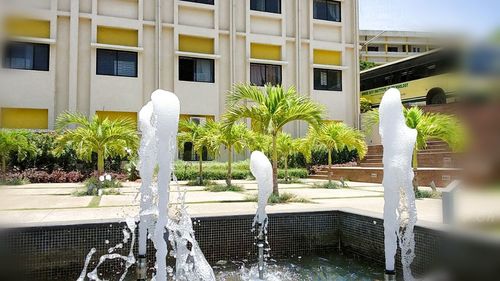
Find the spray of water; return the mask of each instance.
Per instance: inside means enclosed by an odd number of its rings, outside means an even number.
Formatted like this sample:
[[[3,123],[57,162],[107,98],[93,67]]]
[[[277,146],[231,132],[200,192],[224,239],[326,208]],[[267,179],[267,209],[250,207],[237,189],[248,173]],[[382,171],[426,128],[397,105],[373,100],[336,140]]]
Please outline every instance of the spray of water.
[[[381,101],[379,110],[380,116],[380,125],[379,129],[384,149],[383,153],[384,175],[383,181],[384,191],[384,222],[386,271],[394,271],[395,267],[395,257],[398,241],[401,249],[401,258],[403,269],[404,280],[408,281],[413,279],[410,267],[414,257],[414,248],[415,244],[413,231],[417,218],[414,193],[412,183],[414,175],[411,165],[413,150],[415,145],[417,134],[416,130],[407,127],[403,113],[400,91],[393,88],[386,91]]]
[[[139,170],[142,181],[140,189],[139,236],[138,241],[139,255],[145,255],[148,238],[152,240],[156,251],[156,274],[151,280],[166,281],[168,275],[173,275],[173,269],[166,264],[168,250],[166,237],[168,232],[168,239],[172,247],[171,255],[176,257],[176,265],[175,280],[212,281],[215,277],[212,269],[206,260],[195,238],[191,219],[187,212],[184,202],[185,193],[179,192],[178,201],[172,217],[169,217],[169,199],[171,179],[177,182],[173,172],[180,107],[178,98],[172,93],[157,89],[151,96],[151,101],[144,106],[139,113],[139,127],[142,134],[139,155]],[[91,259],[96,250],[92,249],[86,258],[83,271],[77,281],[83,281],[86,275],[90,280],[100,281],[97,271],[100,265],[110,259],[122,259],[125,263],[125,270],[119,280],[124,280],[128,269],[135,261],[133,254],[136,224],[134,219],[130,217],[127,221],[128,230],[124,232],[124,241],[109,249],[108,253],[100,257],[97,265],[92,272],[85,274]],[[128,256],[123,256],[113,252],[123,247],[131,238],[131,246]],[[157,177],[153,176],[158,167]]]
[[[262,225],[262,231],[267,231],[268,217],[266,212],[266,208],[268,199],[272,192],[272,166],[269,160],[262,152],[258,151],[253,151],[251,155],[250,162],[250,168],[251,172],[257,181],[258,187],[258,206],[256,214],[253,223],[252,227],[255,228],[255,225],[258,224]]]

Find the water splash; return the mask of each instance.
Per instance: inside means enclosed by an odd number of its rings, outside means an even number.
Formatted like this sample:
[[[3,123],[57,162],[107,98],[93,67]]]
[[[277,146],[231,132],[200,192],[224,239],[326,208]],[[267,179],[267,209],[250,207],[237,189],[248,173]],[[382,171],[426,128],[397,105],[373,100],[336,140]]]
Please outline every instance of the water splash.
[[[123,243],[119,243],[113,247],[108,249],[108,253],[101,256],[97,264],[91,272],[87,273],[87,269],[91,259],[96,250],[95,248],[92,248],[86,257],[84,267],[77,281],[84,281],[86,276],[91,280],[99,281],[103,281],[103,279],[100,279],[98,271],[100,266],[106,261],[109,260],[120,259],[124,262],[125,266],[124,272],[120,276],[119,281],[123,281],[127,274],[128,270],[135,262],[135,258],[133,252],[135,241],[135,232],[136,224],[133,218],[128,218],[126,222],[128,229],[123,230],[124,237],[122,241]],[[123,244],[127,244],[129,241],[131,237],[130,248],[127,256],[123,255],[114,252],[115,250],[123,248]]]
[[[157,90],[152,93],[151,100],[139,111],[139,127],[142,133],[139,154],[139,171],[142,181],[140,189],[139,236],[138,243],[139,255],[146,255],[147,239],[151,239],[156,249],[156,274],[151,280],[166,281],[173,273],[173,269],[167,265],[166,261],[168,252],[167,242],[165,238],[167,231],[173,250],[170,254],[177,258],[175,280],[196,280],[211,281],[215,279],[212,269],[206,260],[195,239],[191,220],[184,204],[185,193],[179,192],[177,208],[173,217],[169,220],[169,197],[172,177],[178,186],[177,180],[173,172],[180,107],[179,101],[175,94],[161,90]],[[135,242],[135,231],[136,225],[134,219],[130,218],[126,220],[130,231],[124,232],[124,241],[109,249],[107,254],[99,258],[98,264],[94,270],[86,275],[92,280],[100,281],[97,275],[98,267],[105,261],[109,259],[123,259],[125,263],[125,270],[119,280],[124,279],[128,269],[135,261],[132,250]],[[117,249],[122,248],[131,239],[131,248],[128,256],[123,256],[113,252]],[[96,250],[92,249],[87,256],[84,269],[78,281],[83,281],[89,262]],[[155,171],[158,167],[157,176],[155,180]]]
[[[212,269],[204,257],[195,239],[191,219],[184,204],[185,192],[181,192],[173,170],[174,164],[174,155],[176,155],[176,139],[178,126],[180,106],[177,98],[173,93],[157,90],[152,95],[152,102],[145,105],[140,114],[141,130],[143,134],[141,141],[140,157],[141,164],[140,168],[141,178],[144,173],[148,177],[141,187],[141,195],[140,228],[140,240],[142,244],[141,248],[145,255],[146,233],[152,233],[151,238],[156,249],[156,274],[152,280],[164,281],[174,271],[166,265],[167,250],[167,242],[164,238],[167,230],[172,250],[170,255],[176,257],[175,280],[203,280],[210,281],[215,279]],[[173,216],[169,218],[169,201],[170,187],[172,177],[178,188],[177,206]],[[154,182],[153,175],[156,164],[159,167],[156,186]]]
[[[417,135],[417,131],[406,126],[400,92],[396,89],[392,88],[384,93],[379,109],[380,119],[380,126],[379,130],[384,149],[383,153],[384,175],[383,179],[384,193],[384,222],[386,270],[395,271],[395,257],[398,241],[401,248],[401,258],[403,269],[404,281],[413,280],[410,266],[415,256],[414,251],[415,244],[413,230],[417,219],[415,201],[412,182],[414,176],[411,163]]]
[[[268,199],[272,192],[272,166],[269,160],[262,152],[258,151],[253,151],[250,158],[250,168],[251,172],[257,181],[258,187],[258,206],[256,214],[253,221],[252,227],[255,228],[255,225],[258,224],[262,225],[262,229],[258,231],[264,231],[264,235],[267,230],[268,218],[266,210]]]

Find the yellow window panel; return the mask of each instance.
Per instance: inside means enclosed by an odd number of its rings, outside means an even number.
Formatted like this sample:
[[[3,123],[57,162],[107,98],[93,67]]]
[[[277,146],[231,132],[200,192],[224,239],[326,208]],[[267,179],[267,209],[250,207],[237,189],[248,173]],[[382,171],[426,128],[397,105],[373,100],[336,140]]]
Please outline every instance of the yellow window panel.
[[[179,50],[184,52],[203,53],[210,54],[214,54],[214,39],[212,38],[207,38],[191,36],[183,35],[179,35]]]
[[[337,51],[317,50],[315,48],[314,53],[314,64],[333,65],[341,66],[342,65],[341,56],[341,52]]]
[[[46,20],[41,20],[21,18],[8,18],[5,24],[7,34],[11,36],[24,37],[50,38],[50,21]]]
[[[277,45],[260,44],[256,43],[251,43],[251,58],[260,59],[273,60],[277,60],[277,61],[281,60],[281,46]]]
[[[115,28],[111,27],[99,26],[97,28],[97,43],[103,44],[116,45],[138,47],[138,30],[129,29]]]
[[[112,111],[96,111],[96,113],[98,117],[103,119],[107,118],[110,120],[127,119],[131,120],[137,127],[137,113],[135,112],[130,112]]]
[[[1,108],[1,120],[0,120],[2,128],[19,129],[48,129],[48,109],[41,109],[19,108]]]

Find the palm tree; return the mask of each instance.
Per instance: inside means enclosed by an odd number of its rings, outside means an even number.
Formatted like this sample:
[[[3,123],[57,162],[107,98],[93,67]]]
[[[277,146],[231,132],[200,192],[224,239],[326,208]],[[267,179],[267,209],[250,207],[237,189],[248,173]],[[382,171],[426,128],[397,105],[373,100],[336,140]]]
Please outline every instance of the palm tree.
[[[77,157],[85,161],[91,162],[93,153],[97,153],[97,171],[99,175],[104,174],[104,161],[109,157],[113,157],[118,156],[123,157],[135,152],[138,148],[138,136],[134,122],[128,118],[112,120],[95,115],[89,120],[85,115],[78,113],[67,112],[58,116],[56,123],[56,129],[60,135],[56,139],[55,155],[59,155],[63,152],[65,148],[69,147],[75,150]]]
[[[0,129],[0,157],[2,177],[5,178],[7,171],[7,162],[12,152],[17,152],[17,156],[19,160],[23,160],[30,155],[36,154],[37,150],[35,145],[28,140],[29,132],[24,130],[12,130]]]
[[[367,146],[364,140],[364,136],[362,132],[353,128],[352,128],[341,122],[330,122],[325,124],[317,130],[312,131],[312,135],[315,143],[324,148],[328,151],[328,164],[329,168],[328,179],[331,184],[332,178],[332,150],[341,151],[346,148],[349,150],[356,150],[360,159],[364,158],[367,152]]]
[[[287,124],[293,121],[303,120],[315,127],[320,125],[323,113],[323,109],[320,105],[315,103],[307,97],[299,95],[296,91],[294,87],[284,88],[280,86],[274,86],[266,85],[263,90],[257,86],[242,84],[237,84],[228,96],[227,101],[227,112],[224,117],[224,122],[225,126],[231,126],[239,120],[245,118],[251,118],[253,129],[264,134],[270,135],[272,139],[272,146],[271,151],[272,155],[273,177],[273,194],[279,195],[277,176],[277,138],[278,134],[283,128]]]
[[[177,136],[179,145],[181,146],[185,143],[189,142],[193,144],[193,148],[196,153],[198,157],[199,165],[199,169],[198,184],[203,185],[203,150],[215,147],[209,143],[210,139],[206,137],[209,132],[207,125],[208,122],[204,124],[201,124],[192,120],[181,120],[179,123],[179,132]]]
[[[412,166],[416,175],[418,167],[418,151],[423,150],[427,147],[427,141],[434,139],[438,139],[448,144],[451,150],[455,152],[462,150],[465,143],[465,134],[464,129],[460,124],[457,118],[450,115],[435,113],[426,113],[418,107],[415,106],[410,108],[403,108],[403,112],[406,120],[406,124],[408,127],[417,130],[417,135],[416,144],[413,153]],[[373,110],[366,113],[363,117],[363,129],[368,135],[374,126],[379,124],[379,114],[378,110]],[[415,175],[413,183],[414,189],[418,191],[418,182]]]
[[[298,151],[299,142],[297,140],[299,139],[293,139],[290,134],[286,133],[279,133],[278,135],[276,145],[277,143],[277,149],[280,155],[282,160],[284,161],[285,179],[286,182],[289,182],[290,178],[288,172],[288,157]]]
[[[250,132],[245,124],[241,123],[237,123],[230,127],[224,127],[222,123],[210,121],[206,124],[208,132],[202,138],[201,142],[205,144],[210,150],[217,154],[220,154],[220,147],[223,146],[226,148],[228,155],[228,168],[226,180],[227,186],[231,186],[232,174],[232,154],[233,150],[237,153],[242,152],[244,148],[248,146]]]

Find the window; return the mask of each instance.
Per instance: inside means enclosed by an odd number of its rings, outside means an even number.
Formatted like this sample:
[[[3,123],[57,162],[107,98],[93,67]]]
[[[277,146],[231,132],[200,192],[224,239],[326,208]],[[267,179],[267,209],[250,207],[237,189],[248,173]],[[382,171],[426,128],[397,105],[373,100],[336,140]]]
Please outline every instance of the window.
[[[111,50],[105,49],[97,49],[97,69],[96,73],[99,75],[109,75],[114,76],[133,77],[137,77],[137,53],[133,52]]]
[[[203,82],[214,83],[214,60],[210,59],[205,59],[185,57],[179,57],[179,80],[184,81]]]
[[[341,21],[341,12],[340,10],[341,6],[340,2],[336,1],[328,0],[314,0],[313,13],[313,18],[316,19],[339,22]]]
[[[4,68],[19,69],[29,70],[48,71],[49,69],[49,45],[47,44],[26,43],[22,42],[8,42],[5,48],[4,61]]]
[[[398,47],[390,46],[387,48],[388,53],[389,52],[398,52]]]
[[[264,64],[250,63],[250,77],[251,83],[257,86],[263,86],[267,84],[276,85],[281,85],[281,65],[276,65]]]
[[[193,2],[197,3],[206,4],[212,5],[214,4],[214,0],[183,0],[181,1]]]
[[[314,68],[314,88],[315,90],[338,91],[342,91],[342,73],[340,70],[322,69]]]
[[[266,12],[281,14],[281,0],[251,0],[250,6],[251,10]]]
[[[420,52],[420,47],[412,47],[412,52]]]
[[[368,51],[378,52],[379,51],[379,47],[375,46],[368,46]]]

